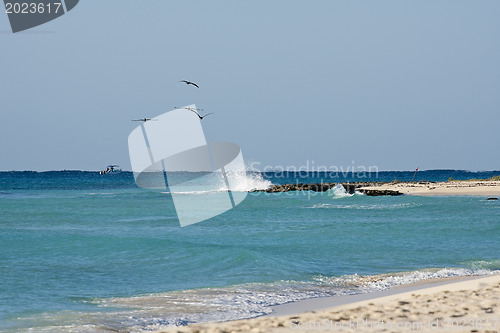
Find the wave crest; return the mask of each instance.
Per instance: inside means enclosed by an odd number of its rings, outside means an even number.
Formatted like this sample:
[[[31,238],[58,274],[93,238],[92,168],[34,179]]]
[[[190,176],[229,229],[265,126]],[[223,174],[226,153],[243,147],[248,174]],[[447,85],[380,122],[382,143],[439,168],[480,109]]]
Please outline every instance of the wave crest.
[[[354,194],[350,194],[347,192],[342,184],[337,184],[337,185],[330,189],[326,191],[326,194],[334,199],[336,199],[346,197],[350,197],[354,196]]]
[[[268,188],[272,185],[271,181],[267,180],[263,178],[261,173],[249,172],[228,172],[227,175],[229,184],[231,185],[231,190],[237,192],[248,192],[256,190],[264,190]]]

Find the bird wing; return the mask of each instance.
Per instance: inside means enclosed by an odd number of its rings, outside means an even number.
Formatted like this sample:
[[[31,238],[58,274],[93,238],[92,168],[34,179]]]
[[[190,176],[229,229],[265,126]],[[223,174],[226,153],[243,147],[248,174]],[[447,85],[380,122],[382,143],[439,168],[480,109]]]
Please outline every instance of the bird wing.
[[[131,121],[139,121],[144,122],[153,120],[155,121],[158,119],[143,118],[141,119],[136,119]]]
[[[185,80],[181,80],[181,81],[178,82],[183,82],[187,84],[188,85],[192,85],[198,88],[200,87],[195,83],[190,81]]]
[[[193,112],[199,117],[200,117],[200,114],[195,110],[190,108],[186,109]]]

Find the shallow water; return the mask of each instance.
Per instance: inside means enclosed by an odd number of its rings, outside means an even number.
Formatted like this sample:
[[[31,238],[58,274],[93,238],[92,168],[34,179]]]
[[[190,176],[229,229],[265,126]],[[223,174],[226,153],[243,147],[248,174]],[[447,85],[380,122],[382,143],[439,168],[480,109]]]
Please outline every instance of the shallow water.
[[[136,188],[129,173],[105,177],[83,172],[54,173],[0,173],[0,331],[96,332],[114,329],[145,331],[175,324],[251,317],[268,313],[272,305],[305,298],[366,292],[429,278],[489,273],[500,269],[500,203],[480,197],[369,197],[362,195],[348,195],[339,188],[326,192],[250,193],[243,203],[226,213],[196,225],[180,228],[169,194]]]

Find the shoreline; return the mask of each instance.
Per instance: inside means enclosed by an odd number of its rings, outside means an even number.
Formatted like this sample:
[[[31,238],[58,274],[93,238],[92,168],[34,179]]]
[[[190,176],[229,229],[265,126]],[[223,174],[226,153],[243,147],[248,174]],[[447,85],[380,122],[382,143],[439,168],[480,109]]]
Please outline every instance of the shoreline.
[[[312,184],[302,183],[277,185],[273,185],[267,189],[263,190],[257,190],[254,192],[261,192],[274,193],[294,191],[306,191],[325,192],[330,190],[341,184],[347,193],[352,194],[357,192],[365,194],[369,196],[383,196],[387,195],[391,196],[406,195],[431,196],[477,196],[500,197],[500,181],[494,180],[470,180],[467,181],[429,182],[424,181],[416,182],[367,182],[345,183],[316,183]]]
[[[435,278],[426,280],[421,280],[407,284],[393,286],[388,289],[359,294],[323,297],[300,300],[288,303],[272,306],[273,312],[261,317],[274,317],[294,315],[305,312],[320,311],[330,308],[342,306],[348,306],[352,304],[381,298],[391,296],[395,296],[409,292],[430,288],[443,286],[459,282],[484,278],[490,275],[472,275],[470,276],[462,276]]]
[[[163,329],[156,333],[176,333],[257,332],[287,332],[296,331],[319,332],[331,331],[352,332],[353,330],[363,332],[377,332],[389,329],[400,331],[409,330],[417,330],[421,332],[430,332],[461,329],[474,332],[489,331],[494,332],[500,330],[500,273],[484,276],[455,277],[422,281],[409,285],[393,287],[387,290],[364,294],[309,299],[276,306],[273,307],[273,313],[256,318],[224,322],[206,323]],[[413,325],[410,328],[396,325]]]
[[[477,181],[460,181],[438,182],[399,183],[373,184],[372,186],[364,187],[360,187],[360,190],[373,190],[382,191],[386,190],[399,192],[405,195],[434,196],[487,196],[496,197],[500,196],[500,181],[491,181],[481,180]]]

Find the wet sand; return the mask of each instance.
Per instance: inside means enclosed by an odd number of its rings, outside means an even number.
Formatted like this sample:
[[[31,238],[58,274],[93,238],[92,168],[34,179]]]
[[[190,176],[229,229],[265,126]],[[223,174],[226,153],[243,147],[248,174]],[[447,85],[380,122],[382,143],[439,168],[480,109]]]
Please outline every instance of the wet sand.
[[[318,298],[275,307],[275,313],[264,317],[220,323],[209,323],[170,328],[159,332],[211,333],[222,332],[325,332],[401,332],[408,331],[431,332],[500,332],[500,274],[484,277],[475,277],[452,279],[440,279],[429,282],[424,282],[369,294],[338,297]]]

